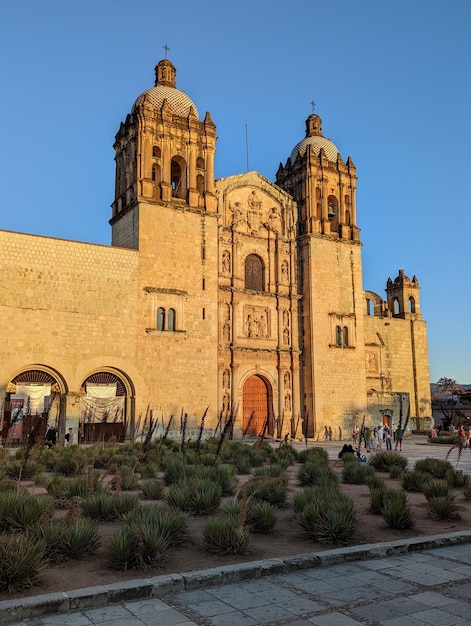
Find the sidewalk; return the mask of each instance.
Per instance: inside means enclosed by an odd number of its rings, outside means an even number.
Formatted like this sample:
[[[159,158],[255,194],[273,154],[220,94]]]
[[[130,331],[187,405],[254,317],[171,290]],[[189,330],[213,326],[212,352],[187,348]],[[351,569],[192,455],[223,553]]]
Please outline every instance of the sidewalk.
[[[193,625],[220,626],[254,626],[258,624],[284,625],[353,626],[359,624],[393,626],[409,626],[471,624],[471,531],[460,533],[339,549],[287,558],[246,563],[203,571],[172,575],[74,591],[0,603],[0,624],[13,624],[17,626],[152,626],[189,626]]]

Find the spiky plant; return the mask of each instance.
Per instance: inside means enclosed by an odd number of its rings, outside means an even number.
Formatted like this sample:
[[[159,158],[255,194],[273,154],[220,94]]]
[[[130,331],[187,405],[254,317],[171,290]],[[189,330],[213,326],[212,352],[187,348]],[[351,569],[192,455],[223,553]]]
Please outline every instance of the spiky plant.
[[[436,496],[428,498],[428,505],[430,516],[436,519],[446,521],[457,519],[460,517],[457,511],[457,507],[454,495],[452,494],[448,496]]]
[[[167,492],[166,499],[167,504],[172,507],[187,512],[191,510],[193,493],[192,487],[186,482],[179,482],[181,483],[174,484],[170,486]]]
[[[267,534],[273,531],[277,521],[277,514],[276,507],[272,504],[266,501],[251,500],[247,508],[246,523],[251,532],[255,534]]]
[[[169,546],[178,546],[185,545],[189,540],[189,515],[183,512],[168,508],[164,508],[157,505],[151,505],[137,508],[127,514],[123,518],[123,524],[129,526],[140,525],[155,526],[166,541]]]
[[[391,467],[398,466],[404,470],[408,465],[408,460],[399,453],[390,451],[381,451],[369,457],[368,464],[371,466],[377,471],[387,473],[391,471]]]
[[[144,482],[141,486],[142,497],[146,500],[159,500],[163,497],[164,493],[164,486],[159,480],[155,479]]]
[[[206,521],[203,531],[203,538],[205,549],[211,553],[224,555],[229,554],[244,554],[248,552],[250,545],[250,534],[245,526],[241,526],[233,516],[224,516],[220,517],[211,517]]]
[[[313,459],[306,461],[299,470],[297,476],[301,485],[305,486],[327,484],[336,484],[340,481],[335,471],[323,462],[321,459]]]
[[[431,480],[423,487],[423,492],[425,496],[428,501],[432,498],[439,497],[443,497],[451,499],[454,497],[451,489],[448,483],[438,480]]]
[[[191,485],[192,492],[189,511],[196,515],[207,515],[214,512],[217,509],[221,502],[222,490],[221,486],[217,483],[209,479],[195,479]]]
[[[64,527],[62,538],[61,550],[65,557],[69,559],[83,559],[86,555],[95,553],[101,543],[96,525],[91,519],[81,519],[75,524]]]
[[[342,469],[342,479],[344,483],[349,484],[366,484],[369,478],[375,471],[372,467],[367,464],[361,463],[355,462],[357,463],[350,463],[344,464],[344,467]]]
[[[389,528],[400,530],[408,530],[414,528],[414,522],[407,499],[406,494],[402,491],[395,490],[388,492],[383,511],[383,517]]]
[[[405,472],[403,475],[401,481],[401,485],[404,490],[411,492],[423,492],[424,488],[428,485],[431,480],[431,475],[426,472],[418,470],[413,470],[415,471]]]
[[[143,524],[139,525],[136,524],[131,526],[125,525],[118,529],[105,546],[105,558],[108,568],[125,571],[129,569],[137,569],[141,570],[162,565],[164,561],[168,547],[167,541],[162,536],[158,528],[152,525]]]
[[[358,522],[358,516],[353,501],[336,501],[319,513],[313,529],[313,533],[315,540],[321,543],[336,544],[346,544],[351,543],[356,533]]]
[[[445,477],[447,482],[451,487],[459,489],[464,488],[466,484],[470,482],[469,475],[465,474],[462,470],[450,469],[446,471]]]
[[[378,515],[382,515],[387,495],[387,489],[383,488],[374,487],[370,489],[370,499],[369,510],[371,514]]]
[[[47,497],[38,498],[21,492],[14,491],[0,492],[0,532],[22,531],[41,523],[51,519],[53,511],[53,502],[51,498]]]
[[[415,470],[423,471],[428,473],[435,478],[439,479],[443,479],[446,477],[446,473],[449,469],[453,469],[452,465],[448,461],[440,459],[431,458],[427,457],[428,458],[417,460],[415,464]]]
[[[0,591],[7,591],[9,592],[21,590],[38,584],[40,580],[40,574],[44,564],[45,543],[43,541],[31,540],[31,538],[24,536],[0,535]]]

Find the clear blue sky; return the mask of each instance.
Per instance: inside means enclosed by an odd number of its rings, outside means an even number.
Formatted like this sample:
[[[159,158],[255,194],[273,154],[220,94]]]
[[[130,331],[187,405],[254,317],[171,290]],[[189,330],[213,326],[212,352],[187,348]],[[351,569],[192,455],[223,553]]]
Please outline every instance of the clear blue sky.
[[[108,244],[114,187],[114,136],[137,96],[154,84],[154,66],[164,55],[163,44],[170,45],[169,57],[177,68],[177,87],[191,95],[202,117],[209,109],[219,136],[216,164],[217,178],[246,170],[245,124],[249,135],[249,166],[273,181],[280,162],[285,162],[295,144],[304,136],[304,121],[311,111],[310,100],[316,101],[316,111],[323,119],[323,133],[336,144],[344,160],[350,155],[358,169],[358,222],[362,230],[364,287],[383,295],[387,277],[394,279],[400,267],[421,284],[421,310],[428,323],[431,381],[445,376],[471,384],[470,190],[471,150],[470,98],[471,8],[470,0],[339,0],[331,3],[314,0],[212,0],[171,2],[156,0],[18,0],[3,4],[0,21],[2,152],[0,229]]]

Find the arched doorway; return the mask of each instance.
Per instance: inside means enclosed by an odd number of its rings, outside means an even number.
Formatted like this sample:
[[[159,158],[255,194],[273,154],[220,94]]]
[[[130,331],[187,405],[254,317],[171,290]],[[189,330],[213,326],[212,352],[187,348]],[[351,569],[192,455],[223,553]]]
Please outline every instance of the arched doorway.
[[[79,443],[87,443],[103,441],[125,441],[127,422],[126,405],[126,399],[129,394],[125,380],[115,373],[108,371],[99,371],[91,375],[83,382],[80,392]]]
[[[252,375],[245,381],[243,389],[243,434],[258,436],[263,432],[273,434],[272,390],[268,381],[264,378],[258,375]]]
[[[60,432],[63,423],[61,399],[65,391],[65,386],[59,376],[47,369],[40,369],[36,366],[16,375],[7,386],[3,410],[1,434],[4,443],[19,444],[25,442],[34,428],[37,435],[42,436],[46,429],[47,421]]]

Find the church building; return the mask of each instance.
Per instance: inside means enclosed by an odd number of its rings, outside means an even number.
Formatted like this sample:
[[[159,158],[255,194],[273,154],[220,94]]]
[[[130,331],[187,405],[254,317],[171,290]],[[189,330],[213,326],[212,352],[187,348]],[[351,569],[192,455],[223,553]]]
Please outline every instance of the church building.
[[[206,434],[211,435],[232,416],[234,438],[252,435],[323,439],[327,428],[335,438],[349,438],[353,425],[395,424],[409,416],[409,427],[427,426],[431,413],[426,324],[420,312],[419,283],[400,270],[394,280],[387,279],[385,297],[363,289],[360,230],[356,205],[357,171],[351,158],[343,159],[333,142],[323,135],[321,118],[313,112],[306,121],[305,134],[277,169],[275,183],[254,171],[215,180],[216,126],[208,112],[203,118],[188,95],[176,87],[176,68],[167,58],[155,67],[155,85],[137,98],[115,137],[116,180],[111,219],[111,247],[0,230],[2,280],[0,302],[3,324],[0,333],[0,391],[3,402],[3,438],[22,440],[36,414],[46,412],[62,438],[71,427],[79,442],[132,439],[141,431],[145,418],[153,417],[159,430],[179,431],[182,415],[186,415],[188,433],[199,431],[203,414]]]

